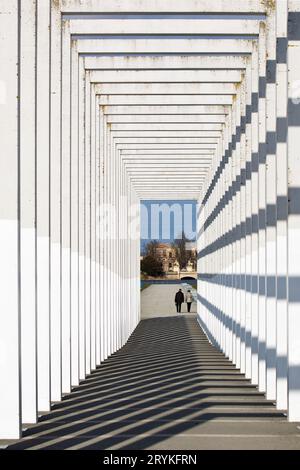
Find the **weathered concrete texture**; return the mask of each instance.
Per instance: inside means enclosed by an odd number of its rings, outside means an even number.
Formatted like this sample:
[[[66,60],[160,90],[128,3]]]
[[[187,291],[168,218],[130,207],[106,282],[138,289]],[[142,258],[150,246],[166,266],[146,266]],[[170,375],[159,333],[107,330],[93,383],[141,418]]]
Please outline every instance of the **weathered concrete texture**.
[[[300,449],[300,433],[295,423],[288,423],[283,412],[276,410],[272,402],[268,401],[225,357],[210,344],[194,318],[178,317],[149,319],[141,322],[126,345],[107,360],[93,373],[58,404],[51,413],[40,418],[40,422],[26,431],[22,440],[9,448],[13,449],[179,449]]]
[[[141,315],[142,319],[171,316],[178,315],[178,316],[182,315],[195,316],[197,309],[196,301],[192,303],[191,313],[187,314],[187,305],[185,302],[182,306],[182,313],[177,315],[176,306],[174,301],[175,295],[180,287],[185,292],[184,287],[179,284],[163,284],[161,285],[151,285],[141,292]]]

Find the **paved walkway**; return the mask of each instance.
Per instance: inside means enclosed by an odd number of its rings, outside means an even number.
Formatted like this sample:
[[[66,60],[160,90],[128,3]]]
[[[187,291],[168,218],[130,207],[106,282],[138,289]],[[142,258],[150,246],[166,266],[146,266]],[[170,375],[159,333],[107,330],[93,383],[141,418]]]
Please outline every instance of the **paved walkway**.
[[[174,300],[175,299],[175,295],[179,288],[182,288],[184,293],[189,287],[192,291],[191,287],[184,284],[157,284],[155,285],[151,285],[141,292],[141,307],[142,319],[160,317],[172,316],[176,315],[176,308]],[[195,301],[192,304],[191,312],[192,316],[195,316],[197,306]],[[187,314],[187,305],[185,302],[182,306],[182,313]]]
[[[119,351],[111,357],[47,415],[41,418],[39,423],[26,431],[23,439],[9,448],[14,449],[161,449],[300,449],[300,432],[296,424],[289,424],[284,415],[238,372],[224,356],[210,345],[194,317],[173,317],[142,320],[128,343]]]

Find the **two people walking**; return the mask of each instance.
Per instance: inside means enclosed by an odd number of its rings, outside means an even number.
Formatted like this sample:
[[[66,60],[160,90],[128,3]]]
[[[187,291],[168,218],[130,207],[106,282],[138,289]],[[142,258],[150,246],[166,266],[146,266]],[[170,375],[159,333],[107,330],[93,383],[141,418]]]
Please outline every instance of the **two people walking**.
[[[187,303],[187,309],[189,313],[191,309],[191,305],[193,301],[193,296],[190,290],[188,290],[186,295],[185,297],[181,289],[179,289],[175,296],[175,299],[176,309],[179,314],[181,311],[181,306],[184,301]]]

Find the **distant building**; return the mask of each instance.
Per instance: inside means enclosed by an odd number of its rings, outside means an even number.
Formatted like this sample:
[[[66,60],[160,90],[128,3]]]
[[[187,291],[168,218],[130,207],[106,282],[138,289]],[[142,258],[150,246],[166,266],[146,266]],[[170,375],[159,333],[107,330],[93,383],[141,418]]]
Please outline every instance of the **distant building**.
[[[159,243],[156,248],[156,256],[158,260],[162,263],[164,273],[171,272],[178,272],[178,264],[177,262],[175,249],[169,244],[165,243]]]
[[[164,273],[178,273],[180,269],[178,261],[176,255],[176,251],[171,244],[165,243],[159,243],[155,250],[157,259],[162,263]],[[190,253],[189,261],[187,267],[187,271],[191,271],[195,270],[196,266],[196,248],[192,242],[188,242],[186,247],[188,252]]]

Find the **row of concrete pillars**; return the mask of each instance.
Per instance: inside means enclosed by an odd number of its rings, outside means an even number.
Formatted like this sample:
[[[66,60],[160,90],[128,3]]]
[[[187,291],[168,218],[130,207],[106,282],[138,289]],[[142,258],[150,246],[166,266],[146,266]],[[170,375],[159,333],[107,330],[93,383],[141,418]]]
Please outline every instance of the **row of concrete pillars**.
[[[127,340],[139,321],[139,201],[145,199],[198,199],[198,317],[208,337],[280,408],[287,410],[290,421],[300,420],[299,252],[300,210],[298,143],[299,139],[300,3],[292,0],[221,0],[214,2],[203,0],[135,0],[99,2],[95,0],[0,0],[0,127],[1,131],[0,174],[0,375],[1,379],[0,438],[20,438],[23,423],[35,423],[40,412],[50,411],[51,406]]]

